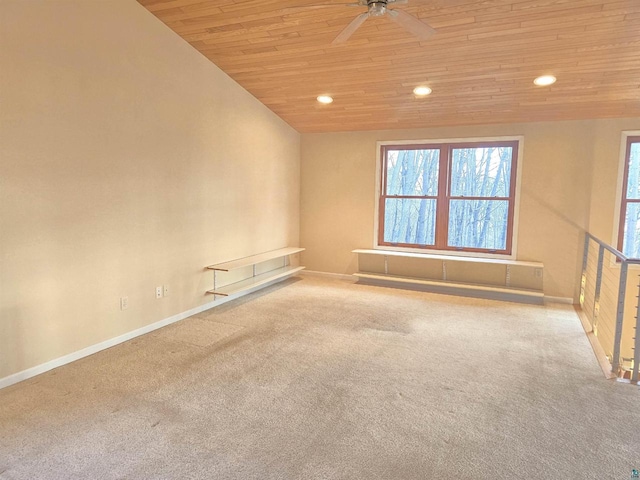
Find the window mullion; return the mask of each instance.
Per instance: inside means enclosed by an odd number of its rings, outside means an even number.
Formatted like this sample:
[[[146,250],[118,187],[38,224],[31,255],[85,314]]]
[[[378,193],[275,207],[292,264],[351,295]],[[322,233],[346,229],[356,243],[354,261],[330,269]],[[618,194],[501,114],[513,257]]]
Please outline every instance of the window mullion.
[[[380,195],[378,201],[378,244],[384,244],[385,208],[385,199],[387,191],[386,189],[387,177],[388,174],[387,169],[387,158],[388,150],[386,146],[381,146],[381,174]]]
[[[631,199],[627,198],[629,175],[629,171],[631,159],[631,152],[632,144],[640,142],[640,137],[628,137],[626,146],[624,167],[623,176],[623,186],[620,213],[618,232],[618,250],[625,253],[624,234],[625,233],[627,209],[629,203],[637,203],[640,199]]]

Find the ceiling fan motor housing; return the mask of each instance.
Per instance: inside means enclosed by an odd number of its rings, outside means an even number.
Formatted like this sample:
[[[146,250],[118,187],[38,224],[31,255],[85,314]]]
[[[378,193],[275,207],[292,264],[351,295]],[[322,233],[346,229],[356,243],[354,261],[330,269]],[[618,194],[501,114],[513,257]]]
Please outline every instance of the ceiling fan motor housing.
[[[368,10],[369,16],[375,17],[379,16],[383,16],[387,10],[387,1],[368,1]]]

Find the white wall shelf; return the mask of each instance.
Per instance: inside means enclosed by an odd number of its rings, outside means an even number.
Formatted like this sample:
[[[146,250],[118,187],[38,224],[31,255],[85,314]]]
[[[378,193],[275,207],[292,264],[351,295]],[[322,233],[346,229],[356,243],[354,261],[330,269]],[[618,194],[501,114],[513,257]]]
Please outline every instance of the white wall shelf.
[[[259,254],[212,265],[205,267],[208,269],[220,271],[229,271],[275,259],[295,254],[304,251],[304,248],[296,247],[287,247],[285,248],[279,249]]]
[[[253,276],[245,280],[237,282],[211,290],[206,293],[223,296],[227,296],[244,291],[258,287],[279,279],[283,279],[293,275],[304,269],[305,267],[299,266],[295,267],[291,266],[287,266],[258,275]]]
[[[291,265],[290,256],[302,252],[305,248],[295,247],[284,248],[207,266],[206,269],[213,270],[213,288],[205,293],[221,296],[228,296],[256,289],[292,276],[304,269],[304,266]],[[224,284],[220,286],[218,275],[236,271],[242,274],[243,270],[248,270],[251,266],[251,274],[244,275],[239,279],[232,278],[222,279]],[[278,259],[282,259],[282,263],[278,266],[273,265]]]
[[[357,249],[352,252],[358,254],[359,271],[353,275],[363,281],[380,284],[393,284],[406,287],[423,288],[434,292],[538,303],[542,303],[544,299],[543,286],[543,264],[539,262],[453,256],[367,249]]]

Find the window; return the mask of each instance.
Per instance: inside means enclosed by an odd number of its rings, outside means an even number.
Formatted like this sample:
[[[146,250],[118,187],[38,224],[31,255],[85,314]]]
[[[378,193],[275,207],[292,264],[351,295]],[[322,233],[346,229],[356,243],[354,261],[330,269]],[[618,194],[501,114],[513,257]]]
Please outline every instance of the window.
[[[636,259],[640,257],[640,136],[631,136],[627,138],[624,168],[620,222],[618,236],[618,249],[627,257]]]
[[[501,141],[497,142],[487,142],[408,145],[383,145],[381,152],[382,159],[378,229],[378,245],[411,248],[506,254],[511,254],[513,229],[518,141]]]

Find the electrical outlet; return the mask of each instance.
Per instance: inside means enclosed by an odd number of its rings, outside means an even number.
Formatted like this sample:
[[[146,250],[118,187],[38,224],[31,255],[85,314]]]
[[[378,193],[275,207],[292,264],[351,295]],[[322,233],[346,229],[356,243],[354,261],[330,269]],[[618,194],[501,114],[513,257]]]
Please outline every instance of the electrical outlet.
[[[164,285],[163,295],[164,297],[168,297],[170,292],[169,287],[168,285]]]
[[[156,299],[162,298],[163,294],[163,287],[161,286],[157,286],[156,289]]]
[[[542,269],[540,268],[535,268],[534,271],[534,276],[538,278],[541,278],[542,276]]]
[[[125,296],[120,298],[120,308],[121,310],[125,310],[128,309],[129,305],[128,301],[128,297]]]

